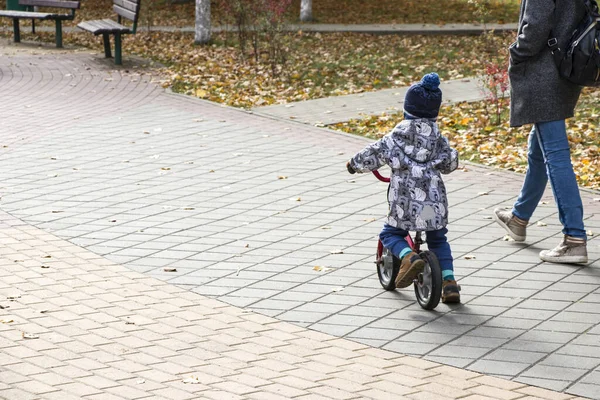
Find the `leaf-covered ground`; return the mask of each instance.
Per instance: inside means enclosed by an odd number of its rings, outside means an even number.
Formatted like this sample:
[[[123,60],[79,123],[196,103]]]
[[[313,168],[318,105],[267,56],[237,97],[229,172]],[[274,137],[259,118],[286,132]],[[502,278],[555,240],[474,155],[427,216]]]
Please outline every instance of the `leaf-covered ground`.
[[[361,23],[453,23],[471,23],[481,20],[475,15],[476,9],[473,1],[465,0],[338,0],[313,0],[313,15],[316,23],[354,24]],[[195,1],[184,3],[174,3],[168,0],[143,0],[142,4],[141,25],[180,26],[194,25]],[[488,19],[491,22],[516,22],[518,18],[519,0],[488,0],[490,12]],[[81,8],[76,15],[76,20],[108,18],[113,15],[111,9],[112,0],[86,0],[81,2]],[[228,20],[218,1],[212,1],[212,16],[215,24],[220,24]],[[300,0],[294,0],[288,16],[288,22],[298,22]],[[0,8],[5,8],[5,0],[0,2]],[[11,21],[3,18],[3,23],[7,25]]]
[[[241,62],[238,52],[232,45],[233,36],[222,34],[215,37],[215,44],[208,46],[193,46],[193,35],[177,33],[140,33],[133,38],[127,37],[124,41],[124,55],[133,53],[159,61],[168,67],[162,70],[165,85],[169,85],[179,92],[238,107],[249,107],[327,97],[407,85],[420,79],[424,72],[437,71],[443,79],[455,79],[473,75],[482,68],[476,58],[480,54],[478,39],[472,36],[388,36],[340,33],[336,34],[315,34],[297,33],[290,36],[288,45],[291,49],[288,61],[279,75],[273,77],[267,64],[257,64],[251,60]],[[69,40],[100,49],[101,39],[79,34]],[[506,37],[502,43],[508,43],[511,37]]]
[[[487,165],[525,173],[527,154],[527,143],[530,127],[510,128],[506,122],[500,125],[490,124],[492,119],[488,113],[489,105],[484,102],[464,103],[443,107],[440,113],[439,124],[441,130],[459,152],[462,158]],[[599,119],[600,115],[600,89],[585,89],[577,109],[575,118],[568,120],[568,130],[573,162],[579,184],[587,188],[600,189],[600,155],[599,151],[600,135]],[[402,118],[402,114],[371,116],[331,126],[331,128],[376,139],[386,135]]]

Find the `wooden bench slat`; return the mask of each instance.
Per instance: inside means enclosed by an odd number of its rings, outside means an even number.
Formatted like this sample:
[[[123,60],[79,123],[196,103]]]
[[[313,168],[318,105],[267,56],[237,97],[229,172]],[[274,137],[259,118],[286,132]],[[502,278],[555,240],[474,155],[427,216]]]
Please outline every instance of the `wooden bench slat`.
[[[60,16],[60,14],[45,13],[37,12],[18,11],[4,10],[0,10],[0,16],[5,17],[25,19],[48,19],[54,16]],[[64,15],[67,16],[69,15]]]
[[[71,9],[80,9],[80,1],[60,0],[19,0],[20,5],[28,6],[51,7]]]
[[[131,0],[114,0],[113,4],[117,5],[128,10],[133,12],[137,12],[139,11],[140,3],[139,1]]]
[[[113,10],[119,15],[125,18],[134,22],[137,22],[138,14],[138,13],[133,12],[123,8],[117,5],[113,5]]]
[[[84,21],[76,25],[81,29],[88,31],[96,35],[106,33],[121,33],[123,34],[131,32],[131,29],[118,23],[115,21],[109,19],[101,20]]]

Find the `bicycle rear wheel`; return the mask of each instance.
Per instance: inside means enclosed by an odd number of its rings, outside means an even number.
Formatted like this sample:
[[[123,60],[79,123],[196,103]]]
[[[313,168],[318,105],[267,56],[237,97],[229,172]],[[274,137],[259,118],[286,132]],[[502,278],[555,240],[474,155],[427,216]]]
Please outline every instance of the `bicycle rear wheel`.
[[[429,251],[422,251],[419,255],[425,262],[425,267],[422,273],[418,275],[417,280],[414,284],[415,293],[417,300],[421,307],[427,310],[432,310],[438,305],[441,298],[442,290],[442,277],[441,268],[435,254]]]
[[[395,280],[398,274],[400,267],[400,260],[392,254],[390,250],[384,247],[380,240],[378,243],[376,258],[377,271],[380,283],[384,289],[390,291],[395,289]]]

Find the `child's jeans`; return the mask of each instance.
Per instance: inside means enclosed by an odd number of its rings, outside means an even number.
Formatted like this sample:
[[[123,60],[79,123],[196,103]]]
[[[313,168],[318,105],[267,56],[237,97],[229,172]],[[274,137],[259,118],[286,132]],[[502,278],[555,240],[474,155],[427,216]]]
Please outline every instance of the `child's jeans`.
[[[447,240],[446,234],[448,233],[447,227],[439,230],[426,232],[426,242],[429,250],[435,254],[440,264],[442,271],[442,276],[446,276],[453,273],[453,259],[450,246]],[[407,231],[385,224],[379,236],[382,243],[385,247],[391,250],[392,254],[398,256],[403,249],[409,247],[408,243],[405,238],[409,234]]]

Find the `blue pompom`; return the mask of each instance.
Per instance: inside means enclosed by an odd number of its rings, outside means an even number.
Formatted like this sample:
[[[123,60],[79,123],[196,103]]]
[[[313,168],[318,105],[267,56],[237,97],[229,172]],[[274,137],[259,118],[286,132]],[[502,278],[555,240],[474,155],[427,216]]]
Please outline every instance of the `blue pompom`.
[[[421,86],[428,90],[437,90],[440,84],[440,81],[439,77],[437,73],[431,73],[424,75],[421,81]]]

